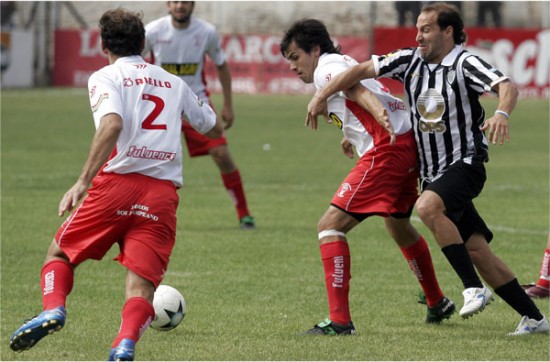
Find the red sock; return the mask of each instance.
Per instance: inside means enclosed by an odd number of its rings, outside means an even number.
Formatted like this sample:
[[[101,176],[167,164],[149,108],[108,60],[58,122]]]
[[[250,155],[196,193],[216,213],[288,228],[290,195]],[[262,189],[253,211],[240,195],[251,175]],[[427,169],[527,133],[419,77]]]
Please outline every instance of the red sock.
[[[347,242],[341,241],[332,242],[323,244],[320,247],[325,277],[325,282],[327,291],[329,308],[329,317],[332,322],[343,325],[348,324],[351,320],[349,305],[349,282],[351,278],[350,268],[351,264],[349,247]]]
[[[72,290],[74,277],[74,268],[67,262],[62,260],[56,259],[49,262],[44,265],[41,272],[41,285],[43,305],[43,309],[46,310],[53,309],[59,306],[65,307],[67,296]]]
[[[546,249],[544,254],[540,272],[540,277],[538,281],[537,280],[537,285],[541,287],[546,289],[550,289],[550,249]]]
[[[435,273],[429,249],[425,239],[421,236],[419,240],[414,244],[406,248],[401,248],[401,250],[415,276],[419,282],[426,297],[427,305],[434,308],[444,295],[439,286]]]
[[[249,212],[241,178],[239,170],[236,170],[228,174],[221,174],[222,181],[230,196],[236,208],[239,220],[240,219],[245,216],[249,216]]]
[[[122,312],[122,320],[118,335],[113,342],[112,348],[116,347],[120,342],[124,338],[130,339],[136,343],[155,317],[153,305],[147,299],[140,297],[134,297],[129,299],[128,299],[124,305]]]

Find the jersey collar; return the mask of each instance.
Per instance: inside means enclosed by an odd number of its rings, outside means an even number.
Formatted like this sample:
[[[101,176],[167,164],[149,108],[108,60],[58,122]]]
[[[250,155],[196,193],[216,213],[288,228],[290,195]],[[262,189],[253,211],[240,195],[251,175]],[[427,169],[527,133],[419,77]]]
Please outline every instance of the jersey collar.
[[[447,54],[440,64],[443,66],[452,66],[454,63],[456,59],[462,50],[462,45],[455,45],[454,47],[449,54]]]

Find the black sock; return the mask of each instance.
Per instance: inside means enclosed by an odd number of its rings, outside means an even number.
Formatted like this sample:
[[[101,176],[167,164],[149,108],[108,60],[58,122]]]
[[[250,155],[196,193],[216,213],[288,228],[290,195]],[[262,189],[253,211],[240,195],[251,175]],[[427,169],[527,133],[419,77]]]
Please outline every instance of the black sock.
[[[539,321],[543,318],[543,316],[538,308],[529,296],[525,292],[518,282],[515,277],[513,280],[493,290],[499,296],[516,311],[522,316],[527,316],[531,319]]]
[[[461,244],[453,244],[442,248],[441,250],[444,254],[455,271],[460,278],[463,284],[465,289],[470,288],[482,288],[483,285],[475,269],[465,246],[462,242]]]

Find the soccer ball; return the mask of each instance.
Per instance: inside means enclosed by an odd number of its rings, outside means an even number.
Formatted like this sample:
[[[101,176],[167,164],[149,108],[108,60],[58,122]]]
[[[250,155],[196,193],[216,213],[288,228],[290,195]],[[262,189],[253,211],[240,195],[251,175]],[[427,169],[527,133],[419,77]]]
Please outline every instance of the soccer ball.
[[[186,312],[186,303],[184,298],[178,290],[168,285],[159,285],[154,294],[153,306],[155,313],[155,317],[150,327],[156,330],[163,331],[167,331],[173,329],[179,325],[185,316]]]

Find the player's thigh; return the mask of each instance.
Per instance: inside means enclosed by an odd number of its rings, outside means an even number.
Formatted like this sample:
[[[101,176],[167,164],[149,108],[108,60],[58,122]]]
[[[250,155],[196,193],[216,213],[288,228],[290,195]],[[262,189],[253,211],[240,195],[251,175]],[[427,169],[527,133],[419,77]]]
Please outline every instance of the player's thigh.
[[[70,215],[56,232],[55,239],[59,247],[75,266],[86,260],[91,259],[101,260],[112,246],[120,240],[125,231],[131,224],[131,219],[120,210],[128,210],[131,202],[128,198],[133,193],[132,184],[125,181],[126,176],[119,177],[110,175],[106,175],[99,178],[94,178],[92,185],[83,201]]]
[[[177,220],[176,215],[179,199],[174,186],[168,183],[153,182],[154,186],[149,187],[150,192],[140,198],[141,205],[147,205],[147,212],[139,213],[135,215],[133,227],[127,231],[120,245],[121,251],[118,259],[120,263],[140,276],[150,281],[157,287],[167,270],[169,261],[175,242]]]
[[[344,211],[332,205],[325,211],[325,212],[318,222],[318,232],[329,230],[336,230],[344,233],[348,232],[360,222],[352,216]]]
[[[423,191],[429,190],[436,193],[443,201],[447,215],[452,220],[456,222],[461,218],[466,208],[474,198],[478,196],[483,188],[486,178],[485,168],[482,162],[475,162],[470,165],[460,161],[450,166],[445,173],[434,181],[424,186]]]

